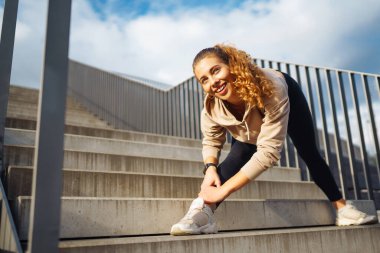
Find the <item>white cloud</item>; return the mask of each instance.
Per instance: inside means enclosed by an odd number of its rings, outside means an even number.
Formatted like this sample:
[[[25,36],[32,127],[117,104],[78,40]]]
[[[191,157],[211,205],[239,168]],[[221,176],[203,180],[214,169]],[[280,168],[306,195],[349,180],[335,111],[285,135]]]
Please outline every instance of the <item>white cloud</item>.
[[[380,2],[375,0],[355,1],[331,1],[327,0],[313,1],[301,0],[245,1],[241,8],[228,11],[203,8],[174,10],[168,14],[164,12],[149,13],[134,19],[126,18],[119,14],[112,14],[109,10],[101,17],[91,7],[88,0],[75,0],[73,4],[71,33],[70,58],[104,69],[136,75],[172,84],[176,84],[192,75],[191,64],[193,58],[200,49],[222,42],[229,42],[249,52],[255,57],[340,68],[353,67],[363,71],[363,66],[368,66],[368,53],[378,51],[376,43],[361,48],[360,43],[376,39],[376,26],[380,20]],[[17,29],[14,68],[12,79],[14,83],[36,87],[39,83],[42,59],[42,52],[46,13],[46,0],[42,1],[20,1],[19,25]],[[372,62],[380,63],[374,54]]]
[[[306,64],[321,65],[335,67],[343,67],[347,65],[346,61],[351,60],[360,50],[348,52],[345,48],[351,49],[350,43],[344,39],[349,35],[355,36],[358,30],[365,26],[372,25],[372,21],[379,16],[380,4],[370,0],[367,5],[356,1],[350,1],[343,4],[326,0],[318,1],[287,0],[266,2],[246,1],[241,9],[235,9],[225,13],[215,10],[196,8],[198,9],[180,10],[171,14],[152,14],[125,21],[120,17],[113,16],[101,22],[97,21],[96,15],[89,19],[87,15],[73,17],[73,21],[87,25],[73,27],[73,39],[71,56],[76,59],[108,69],[142,76],[167,83],[176,84],[192,75],[191,68],[191,62],[194,56],[200,49],[222,42],[230,42],[261,58],[284,60]],[[75,44],[76,34],[82,34],[81,43]],[[358,13],[366,13],[359,19],[351,18]],[[88,44],[87,49],[80,45]],[[81,1],[82,7],[87,4]]]
[[[303,0],[245,1],[241,8],[229,11],[200,8],[186,10],[182,8],[169,14],[162,12],[149,14],[132,19],[110,12],[111,8],[107,10],[102,18],[90,7],[89,0],[75,0],[73,4],[71,33],[70,58],[101,68],[117,72],[122,72],[176,85],[192,75],[191,65],[193,57],[201,49],[222,42],[232,43],[250,53],[255,57],[306,64],[340,68],[351,67],[355,70],[364,71],[373,64],[371,71],[380,71],[380,60],[375,53],[379,53],[380,34],[377,27],[380,20],[380,1],[374,0],[355,1],[335,1],[325,0],[313,1]],[[39,87],[40,83],[46,18],[47,0],[41,1],[20,1],[12,75],[12,83],[26,86]],[[352,127],[354,142],[359,143],[357,128]],[[375,114],[380,111],[380,102],[374,102]],[[380,136],[380,120],[378,116],[376,120],[378,135]],[[364,123],[368,118],[368,113],[362,109]],[[371,138],[367,133],[366,141],[372,149]],[[355,119],[352,108],[349,112],[351,119]],[[339,114],[339,124],[343,123],[342,114]],[[347,136],[343,128],[342,137]],[[353,126],[358,124],[352,121]],[[2,21],[2,8],[0,15]]]
[[[41,1],[19,1],[19,4],[15,40],[13,62],[11,78],[11,83],[23,86],[39,87],[40,83],[42,64],[42,58],[45,32],[47,8],[47,0]]]

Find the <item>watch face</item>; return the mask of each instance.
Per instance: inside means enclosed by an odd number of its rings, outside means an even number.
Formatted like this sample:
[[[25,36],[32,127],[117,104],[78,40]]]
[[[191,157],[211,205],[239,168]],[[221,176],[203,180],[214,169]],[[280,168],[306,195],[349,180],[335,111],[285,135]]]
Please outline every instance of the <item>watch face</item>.
[[[212,163],[208,163],[204,166],[207,168],[211,166],[213,166],[217,167],[216,164]]]
[[[207,169],[211,166],[213,166],[217,167],[217,165],[213,163],[207,163],[207,165],[206,163],[203,171],[203,174],[205,174]]]

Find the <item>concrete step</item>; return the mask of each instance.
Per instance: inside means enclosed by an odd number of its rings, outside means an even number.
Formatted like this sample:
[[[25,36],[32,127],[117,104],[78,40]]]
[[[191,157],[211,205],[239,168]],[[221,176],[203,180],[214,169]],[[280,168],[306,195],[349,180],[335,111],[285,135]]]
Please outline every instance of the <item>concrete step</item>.
[[[65,169],[63,172],[63,188],[62,196],[91,197],[136,197],[159,198],[195,198],[199,192],[203,177],[171,175],[143,174],[120,172],[98,171],[75,170]],[[269,181],[258,179],[253,181],[245,187],[231,195],[229,199],[327,199],[321,190],[313,182],[291,182]],[[9,167],[8,170],[7,180],[8,198],[12,200],[20,196],[27,196],[31,195],[32,180],[33,169],[30,167]]]
[[[159,158],[152,158],[137,156],[128,156],[107,154],[86,152],[87,151],[64,150],[64,168],[100,171],[120,171],[140,173],[162,174],[173,175],[202,176],[203,165],[203,161],[193,161]],[[5,146],[5,164],[21,166],[32,166],[34,158],[34,148],[29,147],[9,146]],[[274,180],[287,181],[301,181],[299,169],[294,168],[274,167],[269,169],[264,173],[260,175],[260,179],[272,181]]]
[[[23,87],[11,86],[7,113],[8,117],[34,120],[36,119],[38,102],[39,90],[26,88]],[[67,108],[66,115],[66,123],[73,125],[96,126],[106,128],[108,127],[108,123],[102,121],[95,116],[90,113],[87,109],[78,103],[71,97],[67,97],[66,108]]]
[[[37,111],[38,101],[32,100],[26,97],[12,96],[10,96],[8,100],[8,109],[11,105],[12,107],[29,108],[27,107],[33,108]],[[83,110],[88,111],[84,106],[77,102],[72,98],[67,96],[66,101],[66,109],[69,110]]]
[[[14,99],[24,99],[24,100],[33,102],[38,103],[39,90],[37,89],[23,87],[12,85],[11,84],[9,91],[9,100]]]
[[[165,159],[190,162],[202,162],[201,152],[201,148],[186,147],[153,143],[139,142],[101,138],[79,136],[66,134],[65,137],[65,148],[66,150],[105,154],[111,155],[124,156],[151,158]],[[33,152],[29,151],[29,155],[20,156],[22,155],[14,150],[17,148],[9,148],[12,146],[30,147],[34,145],[35,132],[27,130],[6,129],[5,140],[5,144],[7,147],[7,157],[9,157],[9,164],[14,165],[33,165],[30,160],[33,156]],[[222,150],[220,161],[223,161],[228,152]],[[86,169],[88,168],[67,165],[68,168],[79,168]],[[13,163],[10,159],[18,159],[17,163]],[[194,169],[198,170],[203,165],[201,164]],[[21,158],[28,162],[20,162]]]
[[[131,131],[128,130],[112,129],[110,127],[104,128],[100,128],[71,125],[66,125],[65,129],[65,133],[79,135],[98,137],[114,139],[127,140],[142,142],[165,144],[178,146],[197,147],[202,147],[201,140],[197,140],[188,138],[171,136],[148,133]],[[6,127],[11,128],[15,128],[31,130],[36,130],[36,120],[28,120],[13,118],[7,118]],[[231,145],[227,143],[224,146],[224,150],[229,150]]]
[[[36,105],[38,104],[39,90],[37,89],[23,87],[11,85],[10,87],[9,94],[9,102],[14,103],[19,103],[17,102],[24,103],[34,104]],[[79,106],[85,108],[77,102],[72,97],[68,96],[67,99],[67,106],[75,106],[73,107]]]
[[[31,104],[10,103],[9,102],[7,109],[7,114],[8,116],[17,115],[28,115],[36,117],[38,110],[38,109],[37,105]],[[66,114],[67,116],[76,117],[74,116],[79,117],[81,116],[91,118],[96,118],[95,116],[88,111],[83,108],[71,109],[73,108],[69,108],[67,109],[66,110]]]
[[[171,226],[182,218],[190,206],[192,199],[109,198],[62,197],[60,238],[73,238],[133,235],[156,234],[168,233]],[[218,224],[219,230],[227,231],[234,230],[278,228],[326,225],[334,225],[335,212],[328,200],[226,200],[220,205],[215,214]],[[18,197],[14,204],[14,214],[21,241],[27,238],[29,224],[31,197]],[[373,201],[359,201],[358,208],[372,214],[376,214]]]
[[[106,171],[120,171],[146,173],[181,175],[189,175],[202,176],[203,161],[186,161],[174,159],[150,158],[139,156],[129,156],[95,153],[83,151],[65,150],[64,153],[64,167],[74,169],[80,168],[85,170]],[[5,146],[5,163],[10,165],[27,166],[32,166],[34,158],[34,148],[29,147],[11,146]],[[291,168],[290,172],[290,176],[296,177],[298,172],[299,179],[299,171]]]
[[[70,125],[86,126],[91,127],[95,127],[108,128],[110,127],[107,122],[103,121],[102,120],[95,117],[90,117],[86,116],[83,118],[76,115],[72,115],[68,114],[65,119],[65,124]],[[20,112],[12,112],[7,114],[7,117],[12,118],[17,118],[25,120],[31,120],[35,121],[36,119],[36,114],[31,115],[30,113]]]
[[[65,134],[65,149],[98,153],[133,156],[140,156],[154,158],[161,158],[181,160],[192,161],[202,161],[201,148],[186,147],[153,143],[140,142],[93,137]],[[35,140],[35,131],[15,129],[5,129],[5,139],[4,141],[5,145],[14,146],[34,146]],[[226,151],[222,151],[221,160],[224,159],[227,153]]]
[[[38,109],[38,102],[30,101],[27,100],[22,98],[15,98],[9,97],[7,108],[8,110],[11,109],[23,108],[28,109],[33,111],[37,111]],[[66,106],[65,106],[67,111],[84,111],[88,113],[91,113],[83,105],[77,102],[72,98],[67,96],[66,101]]]
[[[356,253],[361,252],[376,253],[380,252],[380,244],[378,240],[380,237],[380,225],[370,225],[366,226],[360,226],[340,227],[332,226],[301,228],[260,230],[252,231],[224,232],[214,235],[205,235],[183,236],[177,237],[165,235],[136,237],[113,238],[60,241],[59,246],[61,253],[104,253],[108,252],[117,253],[131,252],[138,253],[154,253],[181,252],[185,253],[202,252],[214,253],[229,252],[249,253],[253,252],[264,253],[280,252],[285,253],[319,253],[324,252],[328,253],[333,252]]]
[[[66,122],[79,122],[78,126],[79,125],[83,125],[83,123],[87,123],[87,125],[92,126],[90,123],[107,127],[107,123],[101,120],[95,116],[86,111],[82,110],[67,110],[65,116],[66,114]],[[35,110],[31,108],[25,108],[19,107],[15,108],[13,107],[9,107],[7,113],[7,117],[25,119],[29,119],[36,120],[37,116],[37,110]]]
[[[18,118],[8,117],[6,118],[5,127],[8,128],[24,129],[29,130],[36,130],[37,121],[36,120],[24,119]]]

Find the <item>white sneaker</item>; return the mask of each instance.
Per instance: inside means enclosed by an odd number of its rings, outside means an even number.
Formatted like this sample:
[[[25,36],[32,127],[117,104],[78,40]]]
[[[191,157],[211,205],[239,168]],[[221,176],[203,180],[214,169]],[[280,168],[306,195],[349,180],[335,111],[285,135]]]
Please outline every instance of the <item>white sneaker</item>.
[[[172,226],[170,234],[173,235],[183,235],[202,234],[206,234],[217,233],[218,231],[214,217],[213,212],[209,206],[205,204],[203,198],[196,198],[192,203],[186,215],[177,223]]]
[[[378,221],[377,216],[367,214],[358,210],[357,209],[356,207],[352,205],[351,201],[347,201],[345,206],[342,208],[338,209],[337,214],[336,221],[336,225],[339,226],[357,225],[370,224],[377,223]]]

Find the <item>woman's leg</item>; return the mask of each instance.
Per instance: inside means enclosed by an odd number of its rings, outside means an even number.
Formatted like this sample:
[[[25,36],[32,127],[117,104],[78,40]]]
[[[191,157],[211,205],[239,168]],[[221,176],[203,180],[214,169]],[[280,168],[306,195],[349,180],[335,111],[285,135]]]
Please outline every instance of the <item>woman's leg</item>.
[[[216,208],[221,202],[212,205],[204,204],[203,199],[197,198],[192,203],[187,214],[177,223],[172,226],[170,234],[175,235],[194,234],[207,233],[216,233],[217,231],[216,223],[213,214]],[[256,151],[256,145],[239,142],[239,141],[232,139],[231,149],[225,160],[218,166],[217,171],[223,185],[227,180],[235,175],[252,156]]]
[[[218,166],[217,171],[221,181],[221,184],[223,184],[229,179],[235,175],[251,158],[253,154],[257,151],[257,147],[253,144],[245,143],[238,141],[232,137],[231,149],[229,153],[223,162]],[[216,207],[222,203],[220,202],[216,203]]]
[[[250,159],[257,149],[256,145],[247,143],[243,143],[232,138],[231,149],[229,153],[223,162],[218,166],[217,171],[221,181],[221,184],[223,184],[229,179],[235,175]]]
[[[350,203],[346,204],[330,171],[328,166],[319,153],[316,144],[315,139],[314,128],[311,115],[305,98],[298,84],[292,78],[285,74],[284,75],[288,85],[288,90],[290,102],[290,111],[288,129],[289,134],[300,155],[308,166],[311,175],[316,183],[327,196],[337,210],[337,212],[335,224],[339,226],[348,225],[356,225],[378,223],[377,215],[369,215],[360,211]]]
[[[342,196],[327,164],[320,154],[317,147],[315,137],[315,130],[313,124],[312,117],[305,97],[298,83],[288,75],[283,73],[288,86],[288,92],[290,103],[290,110],[288,128],[288,133],[292,140],[299,154],[306,164],[314,181],[332,202],[338,201],[342,201]]]

